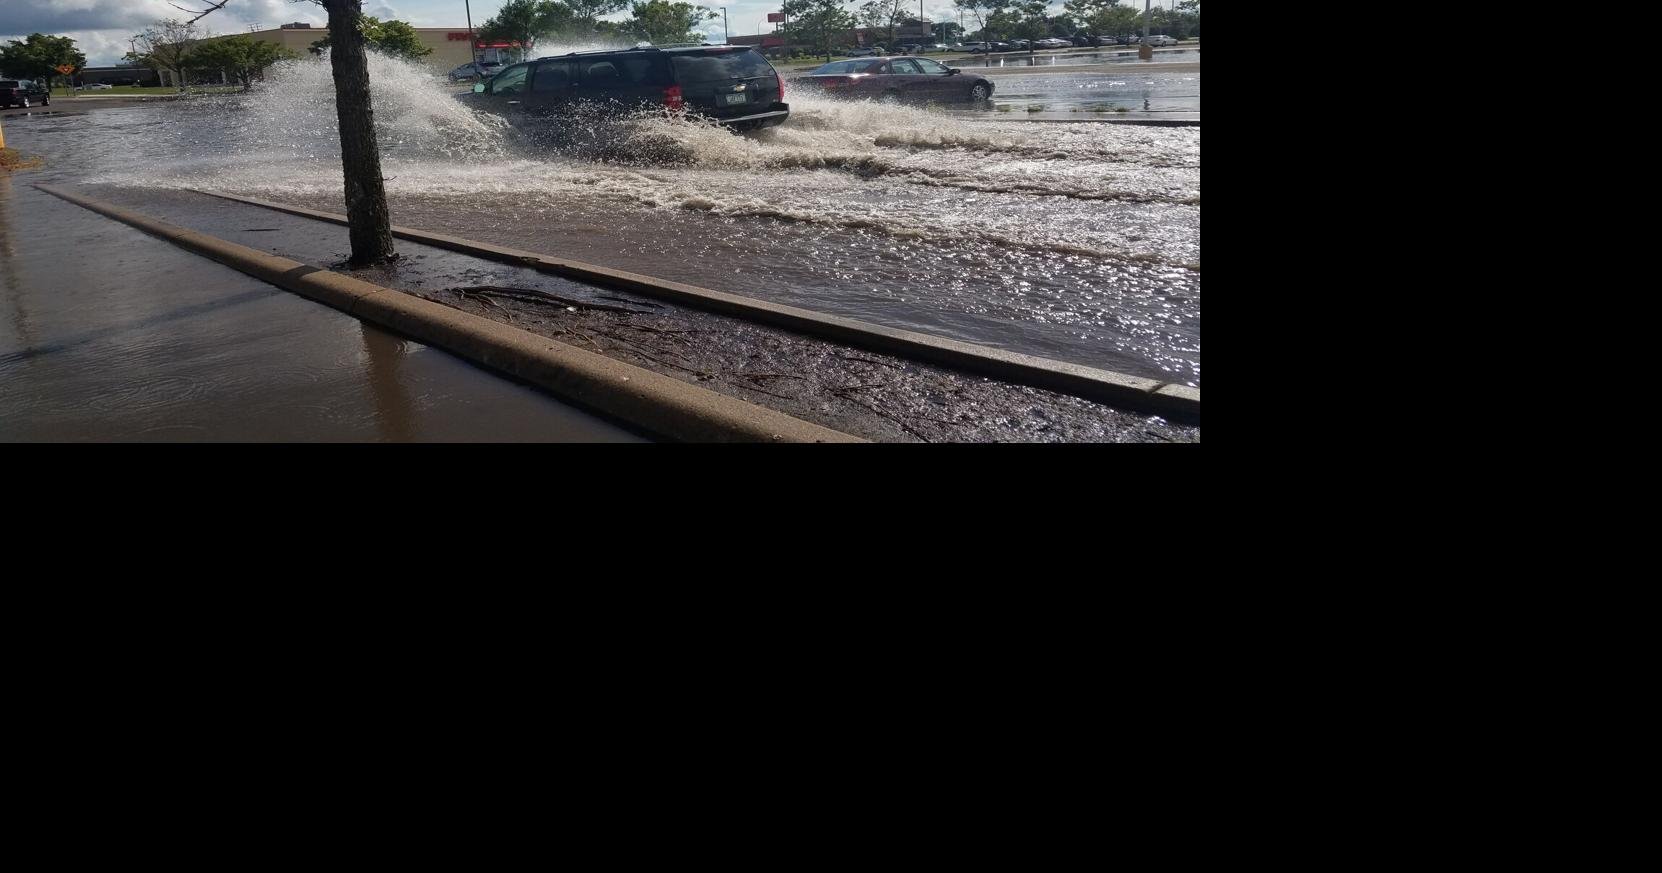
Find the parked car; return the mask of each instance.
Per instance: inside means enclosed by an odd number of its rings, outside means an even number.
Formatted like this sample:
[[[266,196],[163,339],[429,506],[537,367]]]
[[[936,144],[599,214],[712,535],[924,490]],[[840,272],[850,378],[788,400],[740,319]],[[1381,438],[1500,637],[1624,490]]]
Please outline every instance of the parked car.
[[[84,87],[89,90],[106,90],[113,89],[114,86],[108,83],[99,82],[86,85]]]
[[[448,75],[451,81],[459,81],[490,78],[502,70],[503,66],[500,62],[490,61],[465,63],[451,71]]]
[[[874,56],[878,53],[875,48],[867,47],[860,47],[847,50],[844,54],[850,57],[865,57]]]
[[[573,105],[579,102],[621,115],[650,106],[701,114],[733,129],[749,129],[779,125],[789,118],[782,78],[763,56],[750,46],[710,46],[640,47],[624,50],[576,52],[509,66],[488,81],[476,84],[470,97],[479,108],[504,116],[512,124],[533,133],[558,125]]]
[[[992,43],[992,49],[993,53],[1014,51],[1014,47],[1012,43],[1004,42],[1001,41]]]
[[[1057,38],[1052,38],[1040,39],[1034,44],[1037,48],[1046,49],[1056,49],[1072,47],[1072,40]]]
[[[1178,40],[1173,37],[1166,35],[1150,35],[1147,44],[1152,47],[1163,46],[1169,46],[1178,44]]]
[[[1030,41],[1025,39],[1018,39],[1012,41],[1010,44],[1014,50],[1028,50],[1030,47]]]
[[[970,53],[987,53],[990,49],[990,43],[979,42],[977,43],[971,43],[964,46],[964,50]]]
[[[894,56],[864,60],[838,61],[818,68],[797,80],[807,87],[813,87],[831,96],[884,101],[977,101],[990,100],[994,86],[990,79],[945,66],[931,59]]]
[[[49,90],[37,82],[30,80],[8,80],[0,80],[0,109],[16,106],[28,108],[37,103],[42,106],[49,106]]]
[[[901,53],[908,54],[914,54],[921,53],[923,46],[917,44],[901,45],[897,48]]]
[[[929,51],[942,52],[950,50],[948,45],[939,43],[935,43],[927,47]]]

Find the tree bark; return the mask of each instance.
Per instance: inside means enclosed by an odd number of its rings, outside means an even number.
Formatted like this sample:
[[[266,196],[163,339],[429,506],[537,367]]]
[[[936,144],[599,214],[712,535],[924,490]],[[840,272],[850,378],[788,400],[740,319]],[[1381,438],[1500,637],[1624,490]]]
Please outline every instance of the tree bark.
[[[331,44],[330,52],[340,136],[345,197],[348,215],[352,265],[360,266],[396,259],[374,125],[364,39],[358,28],[361,12],[361,0],[323,0],[328,13]]]

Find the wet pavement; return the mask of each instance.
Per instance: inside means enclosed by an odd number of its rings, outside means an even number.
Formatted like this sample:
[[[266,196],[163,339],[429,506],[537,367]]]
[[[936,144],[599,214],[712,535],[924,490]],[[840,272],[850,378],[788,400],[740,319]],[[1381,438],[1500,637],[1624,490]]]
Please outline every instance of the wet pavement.
[[[82,185],[83,193],[234,242],[329,268],[419,296],[854,435],[885,442],[1195,442],[1199,429],[1053,392],[1009,384],[797,335],[786,331],[416,243],[399,240],[400,263],[388,268],[352,269],[341,263],[348,254],[347,230],[337,225],[186,191],[139,191],[111,185]]]
[[[959,118],[941,111],[822,100],[794,92],[789,123],[746,137],[689,120],[658,116],[581,128],[594,139],[563,150],[519,140],[418,74],[383,61],[373,69],[390,204],[398,223],[636,271],[819,311],[1126,373],[1199,386],[1199,129],[1106,124],[1035,124]],[[52,158],[47,172],[65,183],[90,182],[148,191],[184,189],[216,190],[336,211],[341,209],[340,176],[326,65],[304,63],[271,78],[267,92],[24,121],[7,127],[15,143]]]
[[[30,188],[31,173],[0,174],[0,441],[639,441],[639,436],[441,352],[386,332]]]
[[[1011,75],[997,81],[1012,94],[1012,110],[967,119],[937,110],[839,103],[793,94],[789,125],[746,137],[683,119],[654,117],[592,128],[594,148],[557,151],[522,142],[421,75],[378,61],[373,73],[391,205],[396,223],[637,271],[825,312],[1170,381],[1199,386],[1199,131],[1099,123],[1035,124],[998,120],[1042,100],[1041,118],[1114,104],[1113,90],[1082,93],[1079,76]],[[221,212],[192,190],[216,190],[341,212],[340,175],[325,65],[299,64],[263,93],[7,120],[9,144],[49,158],[34,179],[72,185],[187,226],[327,267],[345,255],[344,230],[289,217]],[[732,324],[712,330],[701,314],[661,313],[624,328],[585,308],[570,319],[519,299],[460,298],[446,289],[468,285],[529,286],[561,293],[552,277],[515,275],[422,252],[385,283],[581,345],[590,336],[613,356],[878,439],[1188,440],[1199,433],[1058,396],[964,392],[962,377],[915,371],[878,389],[859,375],[871,362],[830,363],[824,350],[746,333],[773,369],[761,372],[736,358],[738,345],[719,342],[692,352],[676,338],[740,335]],[[791,366],[817,366],[811,390],[780,390],[766,373],[798,374]],[[890,393],[863,413],[848,400],[869,390]],[[1175,101],[1189,85],[1178,77],[1159,86]]]

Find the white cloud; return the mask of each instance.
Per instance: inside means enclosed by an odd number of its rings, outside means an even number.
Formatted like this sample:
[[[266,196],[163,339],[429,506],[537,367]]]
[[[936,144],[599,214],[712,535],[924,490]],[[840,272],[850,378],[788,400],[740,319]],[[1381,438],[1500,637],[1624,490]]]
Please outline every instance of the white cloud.
[[[164,0],[0,0],[0,40],[21,39],[34,32],[69,36],[86,55],[90,66],[107,66],[118,62],[129,49],[129,38],[154,22],[167,19],[187,20],[192,16]],[[225,7],[202,18],[196,25],[205,33],[222,34],[248,31],[251,25],[268,30],[286,22],[305,21],[319,26],[327,21],[322,8],[310,3],[293,3],[288,0],[234,0]],[[189,9],[206,9],[210,4],[201,0],[176,0],[177,6]]]

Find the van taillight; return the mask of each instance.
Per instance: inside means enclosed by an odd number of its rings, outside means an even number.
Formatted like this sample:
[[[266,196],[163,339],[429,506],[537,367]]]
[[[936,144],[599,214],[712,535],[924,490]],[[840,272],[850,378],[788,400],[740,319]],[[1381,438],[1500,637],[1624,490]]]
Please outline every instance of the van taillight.
[[[778,90],[778,94],[776,98],[776,102],[783,102],[784,100],[785,92],[782,77],[776,70],[776,81]]]
[[[680,109],[684,107],[684,101],[681,87],[678,85],[672,85],[664,90],[664,96],[663,103],[667,108],[674,109]]]

